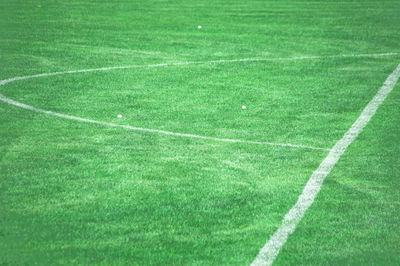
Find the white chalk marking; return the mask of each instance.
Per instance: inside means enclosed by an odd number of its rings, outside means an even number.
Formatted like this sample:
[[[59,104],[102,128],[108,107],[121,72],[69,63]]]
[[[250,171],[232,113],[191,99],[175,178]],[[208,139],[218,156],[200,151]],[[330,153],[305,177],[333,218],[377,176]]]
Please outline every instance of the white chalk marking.
[[[100,71],[105,71],[122,69],[145,68],[176,66],[199,64],[215,64],[224,63],[270,61],[289,61],[296,60],[321,59],[347,57],[377,57],[398,55],[398,53],[382,53],[380,54],[360,54],[356,55],[352,54],[345,54],[325,56],[306,56],[287,58],[250,58],[240,59],[220,60],[189,62],[165,63],[159,64],[139,65],[135,65],[111,67],[96,68],[92,69],[74,70],[58,72],[46,73],[24,76],[16,77],[4,80],[0,80],[0,86],[3,86],[9,83],[22,80],[60,75]],[[297,148],[303,148],[317,150],[323,150],[327,151],[330,149],[302,145],[279,143],[241,140],[219,138],[189,134],[152,129],[142,128],[125,125],[121,125],[88,119],[67,115],[33,107],[13,100],[1,94],[0,95],[0,100],[7,103],[29,110],[36,112],[55,116],[67,119],[75,120],[88,123],[99,124],[112,127],[122,127],[132,130],[178,136],[212,140],[217,141],[240,143],[244,143],[264,145],[279,146]]]
[[[307,209],[311,206],[321,187],[325,178],[330,172],[347,148],[357,137],[363,129],[368,123],[387,96],[392,91],[400,76],[400,63],[395,70],[391,73],[373,98],[364,109],[358,118],[344,135],[332,148],[326,157],[315,171],[314,171],[303,190],[296,203],[285,216],[281,225],[270,238],[262,248],[257,256],[251,265],[255,266],[262,265],[271,265],[279,253],[280,250],[287,240],[289,235],[293,233],[297,225],[303,217]]]

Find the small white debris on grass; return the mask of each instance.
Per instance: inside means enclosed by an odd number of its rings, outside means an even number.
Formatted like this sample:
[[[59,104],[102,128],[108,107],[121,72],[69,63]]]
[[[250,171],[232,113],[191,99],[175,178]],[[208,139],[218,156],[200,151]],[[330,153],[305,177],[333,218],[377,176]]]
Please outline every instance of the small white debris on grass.
[[[242,109],[246,109],[247,108],[244,104],[242,107]]]
[[[117,115],[118,118],[122,118],[122,115],[120,114]]]
[[[198,29],[202,29],[202,26],[200,25],[198,25]]]

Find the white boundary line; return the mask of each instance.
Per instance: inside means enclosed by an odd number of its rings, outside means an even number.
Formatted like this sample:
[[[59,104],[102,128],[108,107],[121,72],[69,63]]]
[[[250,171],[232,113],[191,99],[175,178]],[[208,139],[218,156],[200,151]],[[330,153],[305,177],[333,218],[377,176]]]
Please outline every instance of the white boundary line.
[[[98,71],[105,71],[121,69],[144,68],[175,66],[199,64],[214,64],[239,62],[278,61],[288,61],[312,59],[325,59],[332,58],[355,57],[377,57],[398,55],[400,53],[382,53],[380,54],[345,54],[325,56],[306,56],[286,58],[248,58],[242,59],[220,60],[189,62],[166,63],[162,64],[138,65],[108,67],[89,69],[37,74],[35,75],[21,76],[3,80],[0,80],[0,86],[3,86],[9,83],[21,80],[60,75]],[[255,141],[242,140],[211,137],[192,134],[188,134],[161,130],[135,127],[127,125],[122,125],[78,117],[54,112],[38,108],[15,101],[1,94],[0,95],[0,100],[6,103],[39,113],[42,113],[67,119],[113,127],[120,127],[132,130],[139,131],[186,137],[211,140],[216,141],[236,143],[243,143],[264,145],[277,146],[296,148],[303,148],[315,150],[322,150],[327,151],[330,149],[317,147],[284,143],[278,143]]]
[[[364,109],[358,118],[340,140],[334,145],[325,158],[311,176],[298,199],[296,203],[285,216],[281,225],[264,245],[251,265],[271,265],[279,253],[280,250],[287,240],[289,235],[293,233],[297,225],[303,217],[307,209],[311,206],[321,187],[325,178],[330,172],[347,148],[357,137],[373,116],[379,107],[394,87],[400,76],[400,63],[395,70],[391,73],[373,98]]]

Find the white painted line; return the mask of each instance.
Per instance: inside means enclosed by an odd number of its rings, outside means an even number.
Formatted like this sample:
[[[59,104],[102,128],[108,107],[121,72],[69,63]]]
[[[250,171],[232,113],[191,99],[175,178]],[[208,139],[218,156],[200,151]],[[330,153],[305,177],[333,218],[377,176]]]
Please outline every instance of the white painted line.
[[[89,123],[112,127],[116,127],[123,128],[131,130],[169,135],[209,140],[223,142],[238,143],[242,143],[262,145],[277,146],[295,148],[300,148],[316,150],[322,150],[326,151],[329,149],[310,146],[303,145],[299,145],[287,143],[278,143],[268,142],[254,141],[224,138],[220,138],[190,134],[153,129],[143,128],[106,122],[88,119],[59,113],[38,108],[18,102],[8,98],[1,94],[0,95],[0,100],[4,102],[18,107],[36,112],[72,120]]]
[[[400,63],[395,70],[391,73],[373,98],[364,109],[358,118],[344,135],[332,148],[326,157],[315,171],[314,171],[303,190],[296,203],[285,216],[280,227],[275,232],[261,249],[259,253],[251,265],[255,266],[262,265],[271,265],[279,253],[280,250],[287,240],[289,235],[293,233],[297,225],[303,217],[307,209],[311,206],[321,187],[325,178],[330,172],[349,145],[353,142],[368,123],[387,96],[392,91],[400,76]]]
[[[343,57],[377,57],[398,55],[398,53],[383,53],[379,54],[345,54],[325,56],[306,56],[287,58],[248,58],[242,59],[220,60],[189,62],[168,63],[144,65],[135,65],[111,67],[77,70],[38,74],[11,78],[0,81],[0,86],[3,86],[9,83],[22,80],[60,75],[80,73],[99,71],[106,71],[122,69],[145,68],[176,66],[199,64],[217,64],[224,63],[247,62],[270,61],[288,61],[314,59],[340,58]],[[73,120],[90,123],[103,125],[113,127],[120,127],[132,130],[170,135],[218,141],[237,143],[244,143],[264,145],[278,146],[296,148],[301,148],[317,150],[323,150],[328,151],[329,149],[317,147],[302,145],[283,143],[278,143],[232,139],[219,138],[174,132],[166,131],[162,130],[142,128],[99,121],[73,116],[67,115],[46,110],[27,105],[13,100],[1,94],[0,95],[0,100],[7,103],[29,110],[36,112]]]

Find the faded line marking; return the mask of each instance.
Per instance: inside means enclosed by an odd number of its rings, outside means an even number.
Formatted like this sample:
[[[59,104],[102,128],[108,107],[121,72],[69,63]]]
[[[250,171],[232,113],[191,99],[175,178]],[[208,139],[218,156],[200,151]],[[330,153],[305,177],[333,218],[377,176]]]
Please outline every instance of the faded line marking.
[[[9,83],[22,80],[60,75],[69,74],[90,72],[99,71],[105,71],[122,69],[143,68],[148,68],[174,66],[201,64],[214,64],[225,63],[246,62],[269,61],[288,61],[314,59],[340,58],[343,57],[377,57],[398,55],[398,53],[382,53],[380,54],[347,54],[324,56],[306,56],[287,58],[255,58],[223,60],[202,61],[196,62],[183,62],[143,65],[136,65],[98,68],[79,70],[75,70],[40,74],[16,77],[0,81],[0,86],[3,86]],[[226,142],[239,143],[244,143],[275,146],[298,148],[303,148],[315,150],[322,150],[327,151],[330,149],[303,145],[254,141],[219,138],[174,132],[166,131],[162,130],[142,128],[99,121],[73,116],[67,115],[46,110],[27,105],[13,100],[1,94],[0,95],[0,100],[9,104],[22,108],[36,112],[55,116],[67,119],[113,127],[120,127],[132,130],[170,135],[203,139]]]
[[[314,171],[303,190],[296,203],[285,216],[281,225],[270,238],[262,248],[257,256],[251,265],[271,265],[279,253],[280,250],[287,240],[289,235],[293,233],[297,225],[303,217],[307,209],[311,206],[321,187],[325,178],[330,172],[347,148],[357,137],[363,129],[368,123],[387,96],[392,91],[400,76],[400,63],[395,70],[391,73],[373,98],[364,109],[358,118],[344,135],[332,148],[326,157],[315,171]]]

